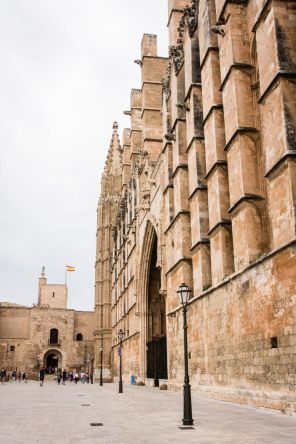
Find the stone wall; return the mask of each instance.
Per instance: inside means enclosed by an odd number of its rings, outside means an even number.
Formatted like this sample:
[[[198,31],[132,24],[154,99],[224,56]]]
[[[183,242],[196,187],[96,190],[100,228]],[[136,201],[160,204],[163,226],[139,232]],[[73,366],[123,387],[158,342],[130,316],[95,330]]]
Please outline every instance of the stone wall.
[[[234,274],[215,287],[192,299],[188,307],[188,330],[189,370],[192,387],[210,397],[249,404],[290,413],[295,411],[295,395],[296,387],[295,372],[296,340],[295,311],[295,291],[296,277],[294,272],[296,263],[296,243],[294,242],[286,247],[260,257],[245,270]],[[170,368],[169,381],[169,388],[181,388],[182,383],[176,370],[182,368],[183,360],[183,349],[174,346],[170,348],[169,355]],[[182,311],[177,309],[176,316],[168,319],[168,336],[175,338],[174,344],[182,344],[183,336]]]
[[[0,309],[0,338],[17,339],[26,339],[30,337],[30,323],[31,313],[29,308],[21,307],[16,308],[10,307],[6,307],[2,306]]]

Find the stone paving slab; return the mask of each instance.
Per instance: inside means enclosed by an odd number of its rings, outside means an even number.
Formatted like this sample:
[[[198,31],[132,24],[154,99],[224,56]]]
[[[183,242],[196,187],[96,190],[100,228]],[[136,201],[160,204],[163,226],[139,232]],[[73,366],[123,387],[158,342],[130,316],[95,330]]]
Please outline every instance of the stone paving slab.
[[[42,388],[36,380],[26,383],[12,382],[0,387],[1,412],[0,427],[0,444],[22,444],[26,443],[51,444],[125,444],[136,443],[142,444],[201,443],[285,444],[296,443],[296,418],[234,404],[203,398],[192,392],[192,404],[194,423],[194,429],[181,430],[177,427],[182,426],[183,398],[182,392],[161,391],[157,388],[130,386],[124,383],[123,394],[118,394],[118,384],[104,384],[103,388],[96,384],[67,383],[59,386],[53,381],[46,381]],[[103,423],[103,426],[90,426],[90,423]],[[83,407],[82,404],[91,404]]]

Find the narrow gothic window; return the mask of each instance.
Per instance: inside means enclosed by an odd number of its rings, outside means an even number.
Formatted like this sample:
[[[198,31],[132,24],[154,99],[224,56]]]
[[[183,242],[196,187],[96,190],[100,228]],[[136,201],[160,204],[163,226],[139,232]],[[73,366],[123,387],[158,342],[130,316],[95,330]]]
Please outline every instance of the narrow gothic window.
[[[76,337],[77,342],[78,341],[82,341],[83,339],[83,335],[80,333],[78,333]]]

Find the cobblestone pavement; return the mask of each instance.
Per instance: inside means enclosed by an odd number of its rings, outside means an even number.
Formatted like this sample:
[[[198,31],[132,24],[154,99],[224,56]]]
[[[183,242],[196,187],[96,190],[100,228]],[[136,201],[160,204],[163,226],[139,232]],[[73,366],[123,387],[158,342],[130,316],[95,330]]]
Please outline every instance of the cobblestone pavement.
[[[44,387],[40,387],[38,381],[28,381],[28,384],[15,382],[0,386],[1,414],[0,425],[0,444],[15,443],[71,444],[82,443],[118,444],[141,443],[157,444],[170,443],[232,443],[239,444],[268,443],[281,444],[296,443],[296,417],[290,417],[234,404],[201,398],[193,392],[192,399],[194,429],[179,430],[182,425],[183,397],[182,392],[161,391],[155,388],[142,387],[123,385],[123,394],[118,394],[118,384],[105,384],[102,388],[97,384],[68,383],[59,386],[53,381],[45,381]],[[90,423],[102,423],[102,426],[91,426]]]

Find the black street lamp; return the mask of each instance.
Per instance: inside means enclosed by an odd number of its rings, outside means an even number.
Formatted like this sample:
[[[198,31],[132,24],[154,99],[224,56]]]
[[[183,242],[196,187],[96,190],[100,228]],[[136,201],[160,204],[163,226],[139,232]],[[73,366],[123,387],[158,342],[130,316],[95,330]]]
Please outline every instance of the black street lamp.
[[[100,379],[100,386],[103,386],[103,377],[102,368],[103,352],[103,345],[100,346],[101,358],[101,364]]]
[[[120,370],[119,387],[119,393],[123,393],[122,386],[122,344],[123,332],[121,328],[118,332],[118,338],[120,341],[120,347],[119,351],[120,361]]]
[[[183,307],[184,327],[183,325],[184,331],[184,356],[185,368],[183,400],[184,401],[183,406],[183,425],[186,426],[193,425],[192,413],[191,396],[188,371],[188,361],[187,338],[187,322],[186,313],[187,311],[186,306],[189,300],[189,295],[190,291],[186,285],[186,284],[182,283],[177,292],[181,303]]]
[[[93,368],[94,356],[95,355],[91,354],[91,384],[93,384]]]

